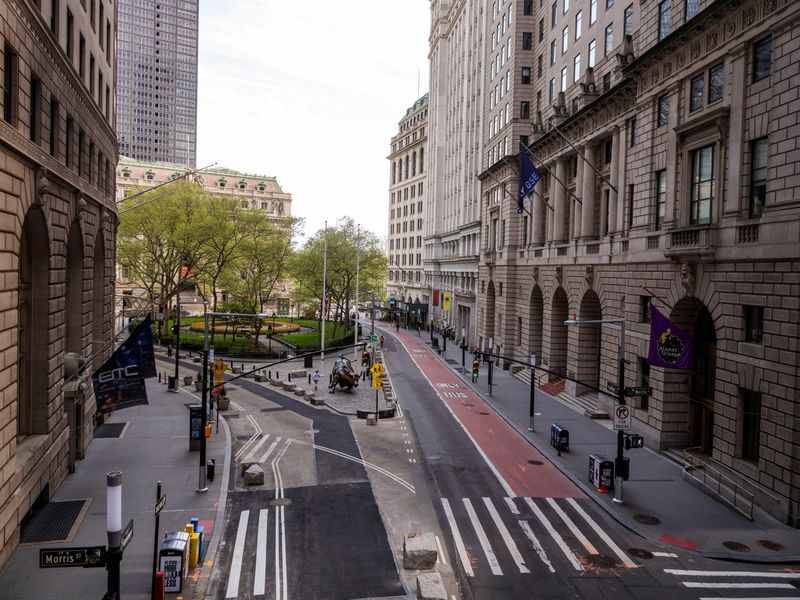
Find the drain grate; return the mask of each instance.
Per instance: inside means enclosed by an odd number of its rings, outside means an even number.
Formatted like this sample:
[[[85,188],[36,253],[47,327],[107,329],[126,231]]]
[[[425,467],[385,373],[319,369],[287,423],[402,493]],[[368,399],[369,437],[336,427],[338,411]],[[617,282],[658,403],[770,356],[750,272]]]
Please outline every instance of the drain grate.
[[[97,438],[120,438],[128,423],[126,422],[118,423],[105,423],[101,425],[95,430],[94,437]]]
[[[28,523],[23,526],[20,537],[20,543],[36,543],[66,540],[76,520],[84,507],[86,500],[71,500],[73,501],[53,502],[44,505]]]
[[[453,359],[447,358],[446,361],[449,364],[455,365],[459,362]]]
[[[657,525],[661,523],[660,519],[651,515],[643,514],[636,514],[633,519],[642,524],[649,525]]]
[[[542,461],[536,460],[528,460],[527,463],[533,465],[542,465],[543,463]]]
[[[777,551],[782,551],[785,549],[783,545],[779,543],[769,540],[758,540],[757,543],[761,546],[769,550],[779,552]]]
[[[654,557],[653,553],[647,550],[639,548],[629,548],[628,553],[637,558],[642,559],[651,559]]]
[[[480,416],[481,415],[485,415],[487,416],[491,414],[491,413],[483,411],[479,411]]]
[[[732,541],[723,542],[723,546],[733,551],[745,553],[750,551],[749,546],[738,542]]]

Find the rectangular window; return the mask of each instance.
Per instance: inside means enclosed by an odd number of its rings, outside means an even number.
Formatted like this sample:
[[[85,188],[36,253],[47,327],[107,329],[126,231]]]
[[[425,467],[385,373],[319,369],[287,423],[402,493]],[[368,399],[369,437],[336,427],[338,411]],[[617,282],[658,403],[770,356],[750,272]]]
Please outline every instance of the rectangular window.
[[[18,97],[18,61],[17,54],[9,44],[5,42],[3,62],[4,66],[3,77],[3,119],[13,126],[16,126],[16,121]]]
[[[577,54],[574,58],[573,63],[573,82],[577,82],[581,76],[581,55]]]
[[[537,61],[537,78],[541,78],[543,73],[543,55],[539,54]]]
[[[761,393],[745,389],[741,390],[742,408],[742,458],[746,460],[757,462],[759,458],[760,437],[761,425]]]
[[[528,215],[524,215],[523,220],[522,228],[523,238],[523,247],[527,247],[528,243],[528,231],[529,227],[528,222]]]
[[[96,31],[96,0],[90,0],[91,4],[90,5],[90,24],[93,31]]]
[[[523,85],[527,85],[531,83],[531,71],[530,67],[522,67],[521,72],[521,82]]]
[[[59,0],[51,0],[51,5],[50,26],[51,32],[56,36],[56,40],[58,40],[59,34],[59,15],[60,11]]]
[[[522,50],[532,50],[532,33],[528,32],[523,32],[522,46]]]
[[[768,146],[768,138],[764,137],[751,142],[751,185],[750,190],[749,213],[750,218],[759,218],[763,212],[765,203],[767,176]]]
[[[41,97],[41,81],[33,74],[30,81],[30,102],[29,137],[34,143],[38,144],[40,139]]]
[[[650,323],[650,314],[651,296],[640,295],[640,323]]]
[[[67,114],[65,126],[65,164],[68,168],[72,166],[73,139],[74,129],[74,123],[71,116]]]
[[[85,52],[86,44],[84,36],[81,33],[79,36],[79,50],[78,57],[79,63],[78,68],[79,76],[82,81],[85,73]]]
[[[561,51],[564,55],[568,50],[569,35],[568,26],[565,26],[562,31],[562,44]]]
[[[67,8],[66,19],[66,52],[67,56],[71,62],[73,58],[74,50],[73,48],[74,44],[74,18],[72,12]]]
[[[771,36],[768,36],[756,42],[753,46],[753,83],[769,76],[771,71]]]
[[[655,230],[658,231],[662,229],[664,221],[666,206],[666,191],[667,183],[666,170],[661,170],[656,173],[656,197],[655,220]]]
[[[613,155],[613,139],[607,139],[604,144],[604,165],[607,165],[611,163]]]
[[[51,97],[50,105],[49,138],[49,147],[51,156],[56,157],[58,156],[59,110],[60,112],[59,104],[55,97]]]
[[[110,88],[107,83],[105,89],[105,99],[104,114],[107,118],[109,117],[110,105]]]
[[[588,58],[588,67],[594,68],[596,61],[596,40],[592,40],[589,45]]]
[[[541,111],[541,106],[542,92],[540,89],[538,92],[537,90],[536,105],[536,109],[537,111]]]
[[[703,107],[704,95],[704,75],[702,74],[691,79],[690,84],[690,103],[689,108],[690,112],[696,111]]]
[[[559,3],[555,2],[552,4],[551,13],[551,28],[555,28],[557,21],[558,8],[558,4]]]
[[[596,22],[597,18],[597,0],[590,0],[590,15],[589,22],[590,26]]]
[[[548,88],[549,104],[553,104],[555,97],[555,79],[551,78],[549,82]]]
[[[567,67],[563,67],[561,71],[561,90],[562,92],[566,91],[567,87],[567,77],[568,71]]]
[[[530,115],[530,103],[527,101],[521,101],[520,106],[520,118],[524,119],[528,119]]]
[[[603,77],[603,93],[604,93],[608,92],[611,88],[611,73],[609,72],[610,73],[605,73]]]
[[[527,16],[531,16],[533,13],[533,0],[525,0],[524,3],[523,10],[523,14]]]
[[[663,0],[659,5],[659,32],[658,39],[661,40],[665,38],[671,31],[671,20],[672,0]]]
[[[744,340],[746,343],[763,344],[763,330],[764,306],[751,306],[743,305],[744,323]]]
[[[555,65],[556,59],[556,40],[552,40],[550,46],[550,64],[551,66]]]
[[[625,8],[624,15],[624,28],[623,33],[625,36],[633,34],[633,6],[632,4]]]
[[[107,64],[110,66],[111,64],[111,58],[113,45],[113,41],[111,39],[111,26],[110,21],[106,20],[106,33],[107,47],[105,52]]]
[[[685,9],[686,15],[685,19],[687,21],[693,18],[698,14],[699,10],[699,0],[685,0]]]
[[[79,129],[78,136],[77,145],[78,143],[77,152],[77,163],[78,173],[81,177],[84,172],[84,158],[83,151],[84,153],[85,136],[83,131]]]
[[[93,55],[90,51],[89,70],[89,91],[90,95],[94,100],[95,96],[95,60]]]
[[[711,212],[714,195],[714,186],[715,182],[714,171],[714,145],[708,145],[692,152],[692,174],[690,208],[690,225],[696,225],[707,224],[711,222]]]
[[[666,93],[658,98],[657,103],[657,126],[659,127],[667,125],[669,117],[669,97]]]
[[[105,44],[103,24],[105,19],[104,14],[104,9],[103,0],[101,0],[99,7],[99,42],[101,49],[105,50]]]
[[[633,147],[636,142],[636,137],[637,133],[636,128],[636,117],[629,119],[629,135],[630,133],[629,142],[629,147]]]
[[[711,103],[722,99],[724,84],[724,64],[720,64],[716,65],[709,70],[708,102]]]
[[[628,200],[627,204],[628,212],[628,231],[633,227],[633,212],[634,190],[634,184],[628,184]]]
[[[582,35],[582,11],[577,11],[575,18],[575,40],[579,40]]]
[[[563,0],[563,13],[565,14],[568,12],[570,4],[570,0]]]
[[[605,34],[604,41],[605,39],[604,48],[604,56],[608,56],[613,50],[613,23],[608,25],[605,29]]]
[[[539,42],[542,42],[544,37],[544,19],[539,20],[539,31],[538,36]]]

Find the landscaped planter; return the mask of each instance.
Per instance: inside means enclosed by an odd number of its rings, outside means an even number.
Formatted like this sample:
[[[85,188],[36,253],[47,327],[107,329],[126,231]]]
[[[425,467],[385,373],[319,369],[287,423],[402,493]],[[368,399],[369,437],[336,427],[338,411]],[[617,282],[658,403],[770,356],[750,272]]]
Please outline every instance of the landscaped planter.
[[[191,385],[193,381],[193,377],[191,376],[186,376],[185,375],[184,380],[185,385]]]
[[[218,410],[221,411],[225,411],[229,409],[230,401],[229,397],[225,396],[220,396],[218,400]]]

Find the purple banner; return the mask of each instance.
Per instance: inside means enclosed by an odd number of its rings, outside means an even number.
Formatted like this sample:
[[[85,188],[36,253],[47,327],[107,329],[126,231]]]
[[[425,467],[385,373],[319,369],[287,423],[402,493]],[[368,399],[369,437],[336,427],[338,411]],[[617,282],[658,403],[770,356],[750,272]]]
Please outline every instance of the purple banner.
[[[691,369],[692,338],[674,324],[651,304],[650,313],[651,328],[648,361],[651,366],[676,369]]]

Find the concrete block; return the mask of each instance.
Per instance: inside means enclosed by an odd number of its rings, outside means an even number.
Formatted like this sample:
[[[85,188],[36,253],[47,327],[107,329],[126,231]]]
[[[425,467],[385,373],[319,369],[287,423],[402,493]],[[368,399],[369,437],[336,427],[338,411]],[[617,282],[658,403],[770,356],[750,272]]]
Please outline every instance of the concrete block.
[[[417,578],[417,596],[418,600],[447,600],[447,592],[440,574],[436,572],[420,574]]]
[[[255,381],[258,382],[263,382],[267,381],[267,376],[263,374],[259,373],[255,373]]]
[[[294,384],[286,382],[281,382],[281,385],[282,389],[289,391],[293,391],[298,387]]]
[[[241,367],[235,367],[235,365],[232,369],[232,373],[235,374],[241,374],[242,372],[242,371]]]
[[[315,396],[316,395],[312,395],[311,400],[312,405],[324,405],[325,403],[324,398]]]
[[[289,373],[293,379],[298,378],[307,378],[307,371],[305,370],[296,370]]]
[[[296,388],[294,391],[294,395],[300,397],[304,397],[306,392],[301,388]]]
[[[374,413],[370,413],[369,415],[368,413],[366,420],[366,424],[370,426],[375,426],[377,423],[377,421]]]
[[[256,459],[249,455],[243,459],[240,463],[241,469],[243,476],[251,466],[259,464]]]
[[[404,537],[403,556],[403,565],[405,569],[417,570],[418,569],[424,570],[431,569],[435,566],[438,555],[437,547],[435,537],[431,531],[424,533],[413,533]]]
[[[245,484],[249,486],[258,485],[264,485],[264,472],[260,465],[254,464],[249,467],[245,473]]]

